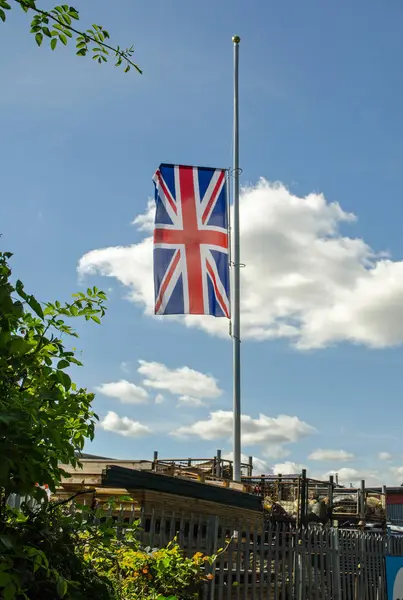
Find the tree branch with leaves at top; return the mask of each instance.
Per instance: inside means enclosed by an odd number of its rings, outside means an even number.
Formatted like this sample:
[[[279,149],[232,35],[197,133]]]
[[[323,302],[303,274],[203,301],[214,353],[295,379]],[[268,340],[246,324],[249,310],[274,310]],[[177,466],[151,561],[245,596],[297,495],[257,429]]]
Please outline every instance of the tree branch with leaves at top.
[[[108,61],[109,56],[114,56],[115,67],[124,66],[124,72],[129,72],[132,67],[141,74],[141,69],[132,59],[134,51],[133,46],[123,49],[119,46],[110,45],[107,40],[111,38],[109,32],[100,25],[94,24],[83,32],[72,25],[80,20],[79,12],[76,8],[66,5],[55,6],[51,11],[43,10],[37,6],[36,0],[0,0],[0,21],[6,22],[7,12],[11,10],[11,1],[19,4],[23,11],[27,13],[31,11],[35,14],[31,22],[31,32],[35,37],[36,42],[40,47],[44,40],[48,39],[50,47],[54,51],[59,41],[66,46],[70,39],[74,38],[76,47],[76,55],[85,56],[90,53],[93,59],[101,64]]]

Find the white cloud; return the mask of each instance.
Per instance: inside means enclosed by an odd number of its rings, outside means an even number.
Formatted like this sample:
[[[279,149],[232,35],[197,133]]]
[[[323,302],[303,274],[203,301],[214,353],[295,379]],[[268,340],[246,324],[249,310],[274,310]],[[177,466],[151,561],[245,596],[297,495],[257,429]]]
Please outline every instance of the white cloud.
[[[135,225],[140,231],[153,232],[154,227],[155,207],[155,202],[153,198],[149,198],[147,204],[147,208],[145,212],[135,217],[131,224]]]
[[[242,433],[242,442],[244,446],[260,446],[264,452],[265,447],[271,448],[275,445],[280,446],[284,444],[295,442],[315,432],[314,428],[295,416],[281,415],[275,418],[260,414],[257,420],[248,415],[241,415]],[[233,412],[220,410],[210,413],[208,420],[201,420],[187,426],[183,426],[173,432],[174,436],[187,438],[195,436],[205,440],[213,440],[231,437],[233,422]]]
[[[185,405],[195,407],[201,407],[205,406],[205,402],[203,402],[200,398],[196,398],[191,396],[185,395],[178,397],[178,406]]]
[[[343,462],[353,460],[355,455],[344,450],[329,450],[317,449],[309,455],[309,460],[322,461],[330,461],[328,462],[339,461]]]
[[[273,474],[277,475],[282,474],[280,475],[285,475],[300,474],[305,467],[303,464],[288,461],[284,462],[273,465],[272,470]]]
[[[403,467],[401,466],[399,467],[390,467],[390,472],[393,478],[393,481],[395,485],[403,485]]]
[[[126,416],[121,417],[116,413],[110,410],[100,423],[100,425],[104,430],[113,432],[126,437],[139,437],[151,433],[150,428]]]
[[[143,384],[148,387],[161,390],[165,390],[175,395],[184,396],[200,399],[211,399],[219,397],[222,393],[218,386],[215,378],[192,369],[186,366],[174,369],[169,368],[163,364],[155,362],[150,362],[139,360],[140,366],[137,371],[145,378]]]
[[[155,403],[158,404],[162,404],[165,400],[164,396],[161,394],[157,394],[155,398]]]
[[[281,184],[274,184],[261,179],[258,183],[243,190],[240,203],[241,223],[242,261],[247,265],[242,271],[242,331],[245,338],[260,340],[275,338],[287,338],[300,348],[318,348],[342,341],[348,341],[374,347],[392,346],[403,342],[403,261],[394,261],[373,251],[362,239],[349,237],[342,234],[340,227],[356,220],[355,216],[342,210],[339,203],[328,203],[323,195],[313,193],[303,197],[295,196]],[[82,257],[78,266],[79,275],[101,274],[117,278],[130,291],[129,298],[144,307],[147,314],[153,313],[152,238],[148,237],[139,243],[125,247],[112,247],[91,251]],[[186,316],[184,322],[189,326],[196,326],[216,335],[228,337],[228,325],[225,320],[206,317]],[[149,231],[152,219],[153,207],[149,204],[145,215],[141,215],[134,221],[142,230]]]
[[[391,460],[392,456],[390,453],[386,452],[379,452],[378,457],[378,459],[383,461],[387,461]]]
[[[269,466],[268,466],[267,462],[257,457],[253,456],[253,474],[258,475],[267,474],[270,470]],[[222,454],[222,459],[233,461],[233,451]],[[241,454],[241,462],[244,464],[249,464],[249,456],[245,454]]]
[[[327,480],[330,474],[334,475],[338,472],[339,483],[349,486],[351,482],[354,486],[359,487],[361,480],[365,480],[367,486],[375,486],[379,487],[383,485],[398,486],[403,485],[403,466],[388,466],[387,468],[379,469],[379,470],[367,468],[347,468],[345,467],[335,471],[330,471],[321,477]]]
[[[285,458],[290,455],[291,451],[283,446],[276,444],[278,445],[269,445],[265,446],[262,452],[265,458],[278,460]]]
[[[322,478],[327,480],[330,475],[336,476],[337,472],[339,484],[349,487],[351,483],[355,487],[360,487],[361,480],[365,480],[367,486],[369,485],[380,486],[386,483],[385,482],[376,470],[364,469],[360,469],[349,467],[344,467],[337,470],[332,470],[324,474]]]
[[[147,402],[148,398],[148,394],[146,390],[126,380],[121,380],[117,382],[104,383],[95,388],[97,392],[106,396],[118,399],[125,404],[139,404]]]
[[[128,299],[146,307],[146,312],[151,315],[153,311],[152,299],[154,298],[154,293],[152,271],[152,258],[153,248],[152,237],[145,239],[138,244],[124,247],[120,246],[97,250],[92,251],[86,254],[80,259],[78,267],[78,272],[81,277],[100,273],[105,276],[115,277],[125,286],[129,288]]]

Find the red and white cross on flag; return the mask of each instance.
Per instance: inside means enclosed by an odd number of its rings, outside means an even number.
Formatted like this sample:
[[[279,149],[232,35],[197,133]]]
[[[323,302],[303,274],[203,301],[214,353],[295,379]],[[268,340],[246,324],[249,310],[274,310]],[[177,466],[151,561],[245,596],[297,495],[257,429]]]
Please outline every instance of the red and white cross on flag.
[[[155,314],[206,314],[230,317],[229,286],[229,250],[227,211],[227,194],[226,171],[222,169],[216,169],[162,164],[154,175],[156,206],[154,237]]]

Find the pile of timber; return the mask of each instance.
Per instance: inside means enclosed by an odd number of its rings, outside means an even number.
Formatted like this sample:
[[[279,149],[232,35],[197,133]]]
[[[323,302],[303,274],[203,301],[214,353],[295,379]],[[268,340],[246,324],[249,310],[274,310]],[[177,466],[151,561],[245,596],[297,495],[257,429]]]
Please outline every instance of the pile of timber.
[[[153,472],[154,463],[150,461],[116,461],[105,459],[81,459],[82,469],[74,469],[66,465],[60,465],[70,476],[63,479],[56,495],[56,499],[66,499],[78,493],[77,502],[89,505],[105,505],[112,497],[119,512],[127,516],[143,511],[150,512],[155,509],[168,513],[196,514],[208,516],[218,515],[232,520],[247,521],[254,527],[262,518],[262,498],[245,492],[246,488],[243,484],[211,477],[207,474],[199,473],[186,469],[176,469],[174,475],[168,475],[166,470],[162,473]]]
[[[152,472],[155,468],[155,464],[151,461],[144,460],[138,461],[103,459],[81,459],[82,468],[74,468],[69,465],[60,464],[61,468],[70,475],[62,479],[62,488],[67,491],[75,491],[89,487],[99,487],[103,485],[102,480],[102,474],[109,466],[120,467],[127,469],[144,472]],[[176,477],[188,480],[192,480],[218,487],[234,489],[240,491],[247,491],[247,487],[243,484],[232,481],[224,477],[219,478],[212,475],[212,461],[192,467],[180,465],[176,463],[162,463],[162,460],[158,465],[158,473],[164,476],[172,477]]]
[[[128,492],[138,505],[146,511],[158,509],[166,513],[173,512],[190,515],[195,514],[209,516],[220,516],[249,523],[252,527],[262,520],[263,514],[261,499],[254,495],[245,493],[240,489],[211,485],[211,482],[207,483],[149,472],[133,470],[114,465],[109,465],[104,472],[102,481],[105,488],[115,489],[120,488]]]

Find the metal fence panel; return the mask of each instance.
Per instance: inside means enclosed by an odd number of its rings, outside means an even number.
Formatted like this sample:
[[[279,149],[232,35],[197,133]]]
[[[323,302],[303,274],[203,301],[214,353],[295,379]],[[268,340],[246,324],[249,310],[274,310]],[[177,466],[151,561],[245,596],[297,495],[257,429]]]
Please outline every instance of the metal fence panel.
[[[398,504],[394,505],[392,504],[388,504],[387,507],[387,516],[388,520],[397,525],[402,525],[403,523],[403,504]]]
[[[166,515],[154,512],[142,515],[142,530],[139,537],[144,546],[164,545],[175,536],[186,553],[191,556],[197,551],[211,554],[222,548],[226,548],[225,552],[221,553],[212,571],[214,578],[212,582],[205,585],[201,597],[205,600],[386,600],[386,583],[384,558],[387,554],[403,555],[403,537],[391,537],[365,532],[331,529],[315,526],[299,529],[287,523],[269,523],[264,526],[251,528],[241,523],[226,523],[216,517]]]
[[[139,540],[144,547],[162,548],[175,537],[187,556],[193,556],[196,551],[210,555],[220,553],[213,567],[205,566],[214,577],[211,582],[205,584],[201,593],[202,600],[386,600],[385,555],[403,556],[403,536],[390,536],[350,530],[329,529],[318,525],[297,528],[289,523],[261,523],[253,526],[213,516],[203,516],[199,514],[177,514],[156,509],[141,512],[140,521]],[[137,512],[125,510],[113,511],[120,526],[120,534],[124,535],[126,529],[139,517]]]

